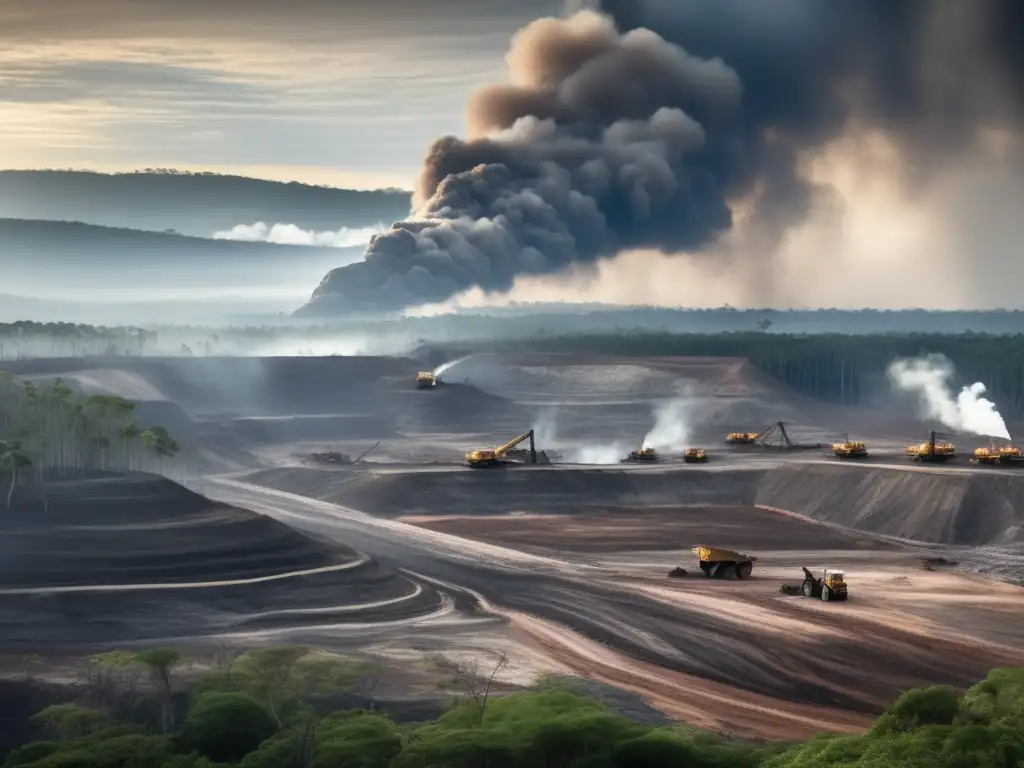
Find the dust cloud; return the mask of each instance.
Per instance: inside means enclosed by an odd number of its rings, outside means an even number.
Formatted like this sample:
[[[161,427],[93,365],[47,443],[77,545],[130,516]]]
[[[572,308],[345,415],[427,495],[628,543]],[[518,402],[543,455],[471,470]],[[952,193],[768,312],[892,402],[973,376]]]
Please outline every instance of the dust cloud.
[[[888,375],[895,386],[900,390],[917,394],[923,417],[938,420],[944,425],[953,429],[977,435],[1011,439],[1006,423],[992,402],[982,396],[986,391],[986,386],[979,381],[964,387],[955,397],[949,382],[955,371],[951,362],[943,355],[933,354],[920,358],[896,360],[888,367]]]

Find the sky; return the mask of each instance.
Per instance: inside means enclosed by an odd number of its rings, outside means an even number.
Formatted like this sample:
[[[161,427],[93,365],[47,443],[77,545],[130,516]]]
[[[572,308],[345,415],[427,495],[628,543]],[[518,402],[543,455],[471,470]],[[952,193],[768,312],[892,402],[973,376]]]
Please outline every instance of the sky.
[[[263,0],[44,0],[0,0],[0,168],[84,168],[105,171],[158,167],[214,171],[355,188],[409,187],[430,142],[441,134],[464,134],[464,109],[468,94],[477,86],[501,78],[509,38],[525,21],[560,10],[557,0]]]

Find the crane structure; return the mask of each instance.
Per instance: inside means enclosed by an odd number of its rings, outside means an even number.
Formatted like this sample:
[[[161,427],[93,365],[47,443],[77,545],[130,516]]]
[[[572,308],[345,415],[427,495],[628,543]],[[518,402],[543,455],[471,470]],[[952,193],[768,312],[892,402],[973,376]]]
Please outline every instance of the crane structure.
[[[538,464],[535,442],[534,430],[530,429],[506,443],[493,449],[479,449],[470,451],[465,454],[465,460],[470,467],[475,468],[495,467],[509,463],[508,456],[518,445],[525,441],[529,441],[529,464]]]

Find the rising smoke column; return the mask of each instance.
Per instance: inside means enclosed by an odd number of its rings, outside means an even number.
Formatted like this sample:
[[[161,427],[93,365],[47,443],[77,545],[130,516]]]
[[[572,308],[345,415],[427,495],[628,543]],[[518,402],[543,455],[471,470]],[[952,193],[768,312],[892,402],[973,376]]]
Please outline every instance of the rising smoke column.
[[[897,388],[918,395],[923,417],[936,420],[953,429],[979,435],[1011,439],[1004,420],[992,402],[982,396],[986,391],[985,384],[978,382],[963,388],[955,398],[948,382],[955,372],[952,363],[943,355],[929,355],[922,358],[896,360],[888,367],[888,375]]]
[[[726,197],[742,187],[746,159],[730,129],[741,103],[742,87],[737,75],[720,60],[694,57],[645,29],[620,35],[608,18],[586,10],[566,19],[541,19],[517,33],[507,57],[511,82],[478,91],[468,105],[472,139],[442,138],[429,150],[415,193],[416,214],[372,240],[363,262],[333,271],[315,292],[314,299],[330,297],[336,310],[391,310],[445,300],[474,285],[489,291],[507,291],[519,275],[556,273],[576,263],[590,263],[629,247],[648,246],[677,250],[699,248],[732,225]]]
[[[881,133],[899,144],[907,167],[892,170],[920,187],[978,142],[991,141],[995,130],[1018,136],[1024,109],[1024,4],[1019,0],[663,0],[596,0],[585,3],[615,20],[587,10],[565,20],[545,19],[530,24],[514,38],[508,57],[510,82],[478,91],[469,104],[470,139],[443,137],[430,148],[418,183],[416,220],[401,222],[371,242],[364,261],[331,272],[316,290],[307,313],[389,310],[442,301],[470,287],[505,292],[519,275],[555,273],[643,245],[670,252],[706,250],[733,226],[732,205],[741,200],[752,212],[730,255],[756,266],[769,284],[773,253],[790,227],[801,222],[832,191],[809,184],[800,172],[800,156],[844,135],[854,120],[858,131]],[[1024,149],[1008,161],[1024,166]]]

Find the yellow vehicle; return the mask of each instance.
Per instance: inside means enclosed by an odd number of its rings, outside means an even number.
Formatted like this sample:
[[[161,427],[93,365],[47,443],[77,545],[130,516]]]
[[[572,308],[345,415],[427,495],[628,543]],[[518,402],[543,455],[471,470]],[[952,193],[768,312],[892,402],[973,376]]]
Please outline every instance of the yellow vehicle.
[[[754,444],[761,435],[763,433],[747,432],[732,432],[727,435],[726,442],[728,444],[741,445],[747,445]]]
[[[1022,458],[1021,450],[1011,445],[985,447],[976,449],[974,453],[974,462],[982,464],[997,465],[1005,465],[1020,462]]]
[[[851,441],[847,439],[843,442],[833,444],[832,447],[833,454],[838,458],[865,458],[869,456],[866,443],[862,441]]]
[[[509,463],[507,455],[522,442],[529,440],[529,463],[534,464],[538,463],[534,437],[534,430],[531,429],[503,445],[493,449],[479,449],[465,453],[465,460],[470,467],[480,468],[500,466]]]
[[[729,578],[733,576],[741,580],[751,577],[753,563],[757,558],[743,553],[701,545],[692,549],[697,555],[700,568],[708,578]]]
[[[927,442],[907,447],[904,452],[911,461],[930,462],[944,462],[955,457],[955,446],[950,442],[936,442],[936,431],[931,431]]]
[[[683,461],[686,463],[704,463],[708,461],[708,455],[704,448],[688,448],[684,450],[683,457]]]
[[[820,576],[813,573],[807,568],[803,567],[805,578],[800,589],[805,598],[819,598],[823,601],[843,601],[847,599],[848,595],[847,585],[845,581],[845,573],[840,570],[824,569]]]
[[[435,387],[437,383],[437,380],[433,372],[427,371],[420,371],[416,377],[416,383],[417,387],[422,389]]]
[[[658,455],[654,448],[650,447],[644,447],[639,450],[630,452],[626,458],[621,460],[623,462],[654,462],[658,461]]]

